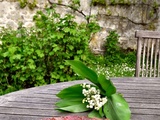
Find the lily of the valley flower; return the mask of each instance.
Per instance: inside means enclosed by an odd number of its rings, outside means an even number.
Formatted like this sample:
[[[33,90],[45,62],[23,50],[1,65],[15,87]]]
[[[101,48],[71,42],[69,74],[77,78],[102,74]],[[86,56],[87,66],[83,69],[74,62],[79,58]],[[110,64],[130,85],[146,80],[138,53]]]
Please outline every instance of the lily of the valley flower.
[[[96,89],[96,87],[91,87],[91,85],[89,84],[85,84],[85,83],[81,85],[83,88],[82,93],[85,97],[82,101],[82,103],[86,103],[85,102],[89,104],[85,107],[90,108],[95,108],[93,109],[98,110],[107,102],[107,98],[105,97],[101,98],[100,91],[99,89]]]

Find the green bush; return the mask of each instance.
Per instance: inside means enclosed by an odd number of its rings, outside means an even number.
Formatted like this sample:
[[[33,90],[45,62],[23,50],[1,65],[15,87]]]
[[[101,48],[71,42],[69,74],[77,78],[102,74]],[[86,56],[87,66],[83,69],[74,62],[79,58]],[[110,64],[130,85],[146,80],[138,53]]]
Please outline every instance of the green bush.
[[[36,27],[27,30],[27,29],[20,26],[18,30],[14,31],[15,30],[4,29],[0,34],[0,41],[2,41],[2,45],[0,47],[0,66],[1,64],[0,71],[0,94],[2,94],[17,90],[36,86],[58,82],[69,81],[69,80],[80,79],[72,70],[69,66],[65,64],[65,60],[70,60],[77,59],[89,64],[90,63],[87,56],[91,53],[88,48],[88,42],[91,32],[99,29],[99,26],[93,22],[87,24],[77,24],[73,19],[74,17],[68,14],[63,17],[60,16],[60,14],[56,13],[54,9],[47,9],[45,13],[38,11],[34,18],[35,23]]]
[[[53,83],[73,80],[78,79],[82,79],[76,74],[72,71],[69,66],[65,64],[65,60],[73,60],[75,59],[80,60],[90,67],[103,73],[107,76],[111,76],[132,75],[133,71],[129,72],[128,68],[119,73],[113,69],[115,68],[118,69],[123,69],[116,64],[121,65],[125,62],[129,67],[133,68],[136,59],[135,52],[128,52],[120,48],[118,44],[118,40],[119,36],[115,31],[111,31],[108,36],[106,40],[106,52],[104,56],[100,55],[96,56],[91,53],[88,46],[88,41],[90,37],[91,33],[99,31],[100,28],[99,25],[94,22],[78,24],[74,22],[74,18],[71,14],[67,14],[63,17],[60,16],[60,14],[56,13],[54,9],[47,9],[44,14],[42,11],[38,11],[34,17],[35,27],[28,29],[24,28],[22,24],[19,26],[18,30],[4,29],[0,32],[0,94],[3,94],[17,90],[36,86]],[[101,65],[100,69],[96,68]]]
[[[129,65],[134,66],[136,61],[136,53],[135,51],[131,51],[123,50],[118,43],[119,36],[118,35],[116,32],[117,31],[110,31],[108,37],[107,36],[105,45],[106,51],[104,57],[106,65],[107,66],[120,64],[124,63],[131,64]]]

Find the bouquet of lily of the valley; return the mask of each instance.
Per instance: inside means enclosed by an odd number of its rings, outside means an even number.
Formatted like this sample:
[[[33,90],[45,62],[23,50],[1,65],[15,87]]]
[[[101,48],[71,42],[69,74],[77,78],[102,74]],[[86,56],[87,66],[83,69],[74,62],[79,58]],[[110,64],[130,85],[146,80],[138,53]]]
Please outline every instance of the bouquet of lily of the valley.
[[[61,100],[56,103],[57,109],[61,111],[74,112],[90,112],[87,117],[93,117],[100,118],[104,117],[109,119],[110,120],[130,120],[131,113],[128,104],[123,97],[122,94],[116,92],[116,88],[113,84],[111,80],[107,79],[106,78],[105,76],[100,74],[99,76],[92,70],[83,64],[82,62],[74,60],[69,60],[67,61],[66,61],[73,69],[78,75],[80,75],[85,78],[91,82],[91,84],[85,84],[87,83],[73,85],[73,86],[66,88],[60,91],[57,95]]]

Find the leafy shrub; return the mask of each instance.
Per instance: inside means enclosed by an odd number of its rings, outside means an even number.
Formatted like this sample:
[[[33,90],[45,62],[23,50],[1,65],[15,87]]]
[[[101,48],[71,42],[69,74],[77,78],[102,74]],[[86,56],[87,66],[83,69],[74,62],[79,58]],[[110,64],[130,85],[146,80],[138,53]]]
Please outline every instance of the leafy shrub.
[[[117,31],[110,31],[108,37],[107,36],[105,47],[106,47],[105,58],[107,64],[116,63],[120,61],[121,63],[121,61],[120,58],[121,60],[120,47],[118,45],[118,39],[119,37],[117,33],[115,32]]]
[[[106,43],[105,45],[106,51],[104,56],[105,62],[107,66],[120,64],[125,63],[127,63],[131,65],[132,66],[134,66],[136,61],[136,53],[135,51],[131,51],[123,50],[118,43],[119,36],[118,35],[116,32],[117,31],[110,31],[108,37],[106,39]]]
[[[79,78],[72,70],[69,66],[65,64],[65,60],[70,60],[77,59],[89,63],[87,55],[91,53],[88,48],[88,42],[91,32],[99,29],[98,25],[92,22],[88,24],[78,24],[73,20],[74,16],[67,14],[63,17],[60,16],[60,14],[56,13],[54,9],[47,9],[45,14],[39,10],[34,17],[35,25],[36,26],[28,30],[20,26],[18,30],[14,31],[15,30],[4,29],[0,34],[0,41],[2,41],[2,45],[0,47],[0,66],[1,64],[0,71],[0,94],[8,93],[8,92],[26,88],[47,84],[77,79]]]

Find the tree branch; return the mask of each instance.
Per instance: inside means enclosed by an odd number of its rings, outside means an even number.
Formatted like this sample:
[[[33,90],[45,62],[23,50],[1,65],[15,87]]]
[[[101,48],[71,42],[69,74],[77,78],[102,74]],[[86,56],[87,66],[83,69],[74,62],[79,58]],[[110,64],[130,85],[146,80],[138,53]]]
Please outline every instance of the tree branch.
[[[70,9],[74,10],[82,15],[83,15],[87,22],[88,23],[89,23],[89,19],[87,19],[87,16],[81,11],[77,9],[70,5],[66,5],[64,4],[51,2],[50,0],[47,1],[52,5],[53,4],[54,4],[62,6],[72,8]]]

